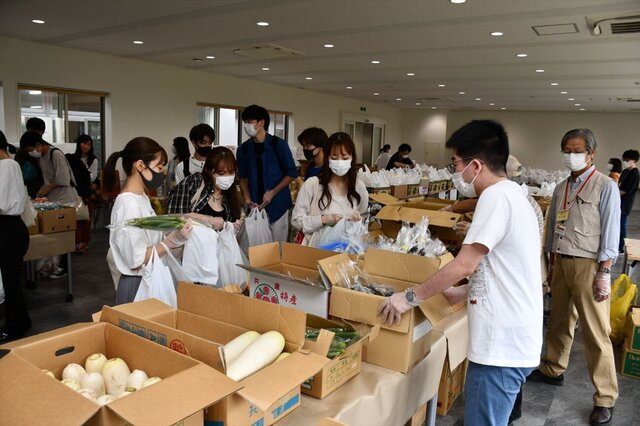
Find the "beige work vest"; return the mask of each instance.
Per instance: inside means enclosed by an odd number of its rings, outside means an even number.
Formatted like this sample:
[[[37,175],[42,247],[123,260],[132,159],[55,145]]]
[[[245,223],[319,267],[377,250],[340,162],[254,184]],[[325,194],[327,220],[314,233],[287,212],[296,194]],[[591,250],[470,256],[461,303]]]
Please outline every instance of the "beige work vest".
[[[602,191],[611,180],[605,175],[596,171],[577,196],[569,209],[569,216],[567,220],[561,223],[556,220],[556,226],[559,222],[565,226],[565,236],[560,236],[554,229],[552,250],[554,253],[593,259],[597,259],[600,246],[601,232],[600,203]],[[569,177],[558,185],[554,191],[553,202],[557,213],[564,210],[564,199]],[[572,197],[572,192],[569,184],[568,202]]]

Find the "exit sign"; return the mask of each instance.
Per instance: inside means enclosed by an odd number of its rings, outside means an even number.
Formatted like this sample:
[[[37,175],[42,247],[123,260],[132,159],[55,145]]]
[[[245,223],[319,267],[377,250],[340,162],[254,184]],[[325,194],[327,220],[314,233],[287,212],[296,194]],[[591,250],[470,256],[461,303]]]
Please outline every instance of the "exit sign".
[[[361,112],[366,112],[367,110],[367,108],[363,106],[361,106],[360,109]]]

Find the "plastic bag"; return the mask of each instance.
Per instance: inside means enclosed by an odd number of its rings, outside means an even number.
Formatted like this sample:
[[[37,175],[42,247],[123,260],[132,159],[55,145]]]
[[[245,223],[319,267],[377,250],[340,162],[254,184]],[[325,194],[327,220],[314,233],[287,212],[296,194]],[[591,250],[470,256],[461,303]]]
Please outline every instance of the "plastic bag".
[[[268,214],[265,209],[253,208],[245,220],[246,234],[248,239],[248,243],[250,247],[272,242],[273,240],[269,224]]]
[[[196,283],[200,283],[210,285],[216,285],[218,281],[218,234],[214,229],[203,227],[193,227],[190,237],[185,243],[182,261],[182,268],[188,280]]]
[[[235,265],[245,263],[244,259],[235,234],[233,224],[229,222],[225,222],[224,228],[219,232],[218,247],[219,275],[217,283],[219,287],[225,287],[229,285],[236,284],[243,288],[246,286],[246,275],[245,270]]]
[[[336,280],[336,285],[340,287],[348,288],[355,291],[387,297],[395,293],[395,289],[390,286],[376,283],[371,277],[358,266],[356,262],[351,261],[346,263],[338,265]]]
[[[77,197],[77,202],[75,207],[76,211],[76,221],[88,221],[90,220],[90,216],[88,206],[86,205],[81,197]]]
[[[173,280],[169,267],[165,265],[154,247],[153,252],[148,264],[143,267],[143,277],[133,302],[135,302],[151,298],[155,298],[175,308],[177,307],[177,297]]]
[[[313,247],[321,248],[328,250],[345,252],[358,254],[364,252],[366,248],[365,237],[368,232],[366,227],[363,221],[352,221],[347,218],[343,218],[333,226],[325,226],[320,232],[320,236]]]
[[[631,305],[635,299],[637,292],[637,286],[631,282],[629,277],[625,274],[621,274],[614,282],[611,289],[610,321],[611,329],[610,338],[613,344],[617,345],[621,344],[624,340],[626,332],[626,320],[627,314]]]

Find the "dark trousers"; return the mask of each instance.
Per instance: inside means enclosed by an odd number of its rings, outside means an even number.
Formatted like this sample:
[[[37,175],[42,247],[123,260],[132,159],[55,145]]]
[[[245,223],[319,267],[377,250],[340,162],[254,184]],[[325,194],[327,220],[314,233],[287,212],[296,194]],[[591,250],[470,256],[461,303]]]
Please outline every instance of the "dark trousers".
[[[31,323],[21,285],[21,275],[23,260],[29,245],[29,236],[27,228],[19,216],[8,216],[0,215],[0,228],[4,234],[0,244],[0,267],[5,294],[5,316],[6,320],[5,329],[10,337],[20,337],[31,327]]]
[[[619,248],[619,252],[623,252],[624,250],[624,240],[626,237],[627,224],[629,215],[627,214],[622,213],[621,215],[620,226],[620,235]]]

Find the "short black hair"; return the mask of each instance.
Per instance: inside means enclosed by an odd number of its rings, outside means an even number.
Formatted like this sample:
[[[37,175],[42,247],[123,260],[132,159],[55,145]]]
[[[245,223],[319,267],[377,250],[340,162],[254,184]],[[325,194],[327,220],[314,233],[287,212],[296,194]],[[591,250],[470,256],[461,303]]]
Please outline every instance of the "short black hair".
[[[215,139],[215,132],[213,128],[207,124],[202,123],[193,127],[190,131],[189,135],[189,139],[194,142],[198,142],[203,141],[205,136],[208,136],[211,140],[212,144]]]
[[[0,132],[0,150],[5,150],[9,152],[10,153],[15,154],[16,150],[16,149],[13,145],[9,144],[3,132],[1,130]]]
[[[608,163],[612,164],[612,168],[611,172],[614,172],[621,173],[622,169],[622,163],[620,159],[616,158],[610,158],[608,162]]]
[[[302,144],[306,143],[312,145],[317,148],[323,148],[327,143],[328,139],[328,135],[323,129],[315,127],[311,127],[304,130],[299,134],[297,138],[299,143]]]
[[[45,132],[46,126],[45,122],[41,119],[36,117],[32,117],[27,120],[27,121],[25,125],[27,130],[31,130]]]
[[[400,145],[398,149],[398,152],[411,152],[412,150],[411,146],[408,144],[404,143]]]
[[[627,150],[623,153],[622,157],[623,159],[632,160],[638,162],[640,158],[640,153],[638,150],[630,149],[632,150]]]
[[[37,143],[45,144],[45,143],[40,134],[34,131],[26,131],[22,136],[20,140],[20,148],[35,147]]]
[[[264,120],[264,128],[267,133],[269,128],[270,122],[270,116],[268,110],[261,106],[255,105],[250,105],[245,108],[242,113],[241,116],[242,121],[251,120],[255,120],[257,121]]]
[[[454,150],[456,154],[464,159],[477,159],[482,161],[489,169],[495,173],[501,172],[506,173],[506,164],[509,154],[508,136],[504,128],[500,123],[490,120],[473,120],[455,131],[450,137],[446,143],[446,147]]]

